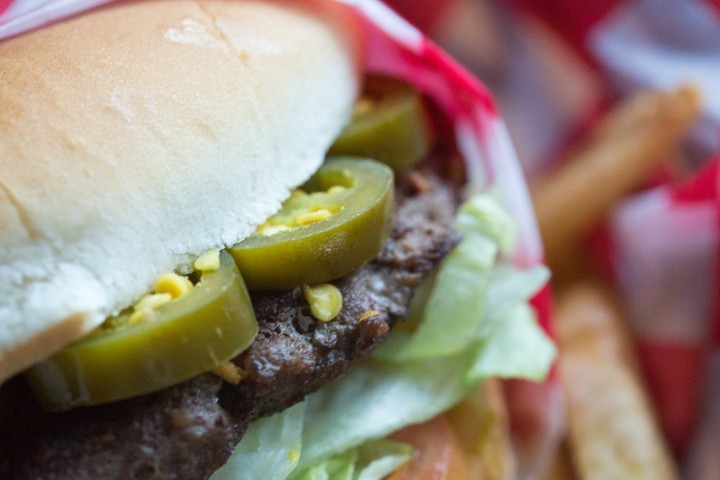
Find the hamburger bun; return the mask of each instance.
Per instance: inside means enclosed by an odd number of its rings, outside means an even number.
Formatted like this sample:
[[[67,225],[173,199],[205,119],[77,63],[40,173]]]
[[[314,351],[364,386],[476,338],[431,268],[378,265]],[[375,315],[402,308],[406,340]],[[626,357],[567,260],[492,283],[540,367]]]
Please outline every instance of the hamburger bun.
[[[114,4],[84,14],[81,22],[70,20],[0,43],[0,344],[0,382],[82,336],[147,291],[157,275],[186,265],[206,250],[236,243],[277,210],[292,188],[306,180],[322,163],[326,150],[349,118],[358,87],[357,43],[349,14],[325,2],[304,2],[302,9],[282,2],[208,0],[200,2],[155,0]],[[321,18],[332,13],[335,27]]]

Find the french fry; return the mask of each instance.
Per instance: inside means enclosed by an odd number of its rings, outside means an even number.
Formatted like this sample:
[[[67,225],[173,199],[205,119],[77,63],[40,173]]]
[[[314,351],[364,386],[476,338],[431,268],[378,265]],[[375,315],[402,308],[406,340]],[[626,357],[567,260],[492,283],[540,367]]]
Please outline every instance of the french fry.
[[[560,169],[532,184],[531,192],[550,267],[578,265],[579,257],[567,262],[568,250],[624,196],[639,186],[666,156],[677,147],[700,112],[700,93],[695,87],[687,85],[670,92],[653,92],[640,94],[618,105],[601,122],[585,142],[559,162]]]
[[[610,291],[600,284],[585,280],[558,292],[556,316],[560,354],[559,359],[560,372],[562,376],[568,412],[568,445],[578,480],[643,479],[663,480],[678,478],[674,463],[660,431],[638,373],[637,363],[615,299]]]

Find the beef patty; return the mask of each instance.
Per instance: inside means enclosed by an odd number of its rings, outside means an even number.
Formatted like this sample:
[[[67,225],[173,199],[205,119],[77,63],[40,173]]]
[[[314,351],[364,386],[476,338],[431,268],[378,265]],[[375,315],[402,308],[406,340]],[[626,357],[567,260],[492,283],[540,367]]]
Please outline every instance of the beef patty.
[[[316,322],[311,317],[300,291],[256,292],[252,296],[260,331],[253,344],[233,362],[243,370],[245,377],[238,385],[231,385],[210,372],[154,394],[101,406],[82,408],[60,414],[44,413],[35,406],[19,379],[13,380],[0,391],[2,411],[0,415],[0,478],[17,479],[198,479],[207,477],[225,462],[252,420],[287,408],[345,372],[353,362],[366,357],[373,348],[406,313],[414,289],[459,240],[451,225],[457,201],[451,189],[430,172],[413,172],[399,179],[396,200],[395,222],[390,240],[378,257],[348,276],[333,282],[341,291],[344,301],[341,313],[331,322]]]

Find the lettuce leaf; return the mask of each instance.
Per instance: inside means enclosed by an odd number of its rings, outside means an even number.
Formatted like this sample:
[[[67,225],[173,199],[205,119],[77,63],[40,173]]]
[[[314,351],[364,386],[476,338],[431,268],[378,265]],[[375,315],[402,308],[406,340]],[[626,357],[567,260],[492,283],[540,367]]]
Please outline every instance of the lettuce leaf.
[[[476,360],[468,373],[469,381],[491,377],[506,378],[522,378],[538,381],[543,380],[556,354],[556,348],[543,331],[538,328],[532,309],[527,304],[520,304],[502,314],[502,320],[494,325],[494,331],[478,345]]]
[[[375,352],[375,357],[390,361],[402,361],[428,359],[457,353],[480,341],[485,341],[490,334],[499,327],[495,324],[504,322],[504,313],[530,298],[547,280],[549,275],[546,268],[539,266],[522,272],[503,262],[497,263],[499,252],[509,253],[509,243],[515,239],[513,223],[492,194],[474,196],[460,207],[456,221],[456,227],[463,235],[462,241],[443,261],[438,273],[433,280],[432,289],[424,303],[420,314],[411,313],[411,322],[418,322],[417,330],[409,332],[404,328],[393,333]]]
[[[307,398],[306,421],[302,439],[304,448],[301,456],[299,468],[309,467],[324,458],[330,457],[362,443],[368,439],[382,438],[407,425],[424,421],[449,408],[473,391],[481,382],[467,381],[466,375],[475,363],[472,353],[429,360],[425,360],[396,364],[370,361],[353,369],[346,377],[329,385]]]
[[[303,427],[305,420],[305,403],[301,402],[287,409],[279,414],[257,420],[252,423],[226,464],[210,477],[214,480],[284,480],[296,468],[301,452],[301,439]]]
[[[522,271],[509,265],[503,254],[509,252],[514,238],[513,224],[493,194],[482,194],[471,199],[462,206],[457,217],[457,227],[463,234],[463,241],[443,262],[419,311],[414,331],[398,327],[369,359],[353,367],[348,374],[307,397],[302,404],[255,423],[227,466],[239,475],[216,478],[288,478],[294,480],[383,478],[373,472],[397,467],[404,457],[394,444],[381,439],[410,424],[425,421],[447,410],[474,392],[488,377],[513,377],[541,380],[549,369],[555,356],[554,346],[537,324],[527,301],[547,280],[548,274],[544,266]],[[296,465],[289,461],[291,451],[301,452]],[[376,449],[372,455],[366,454],[371,445]]]
[[[356,448],[349,449],[341,454],[319,462],[308,468],[291,476],[291,480],[327,480],[331,479],[354,480],[381,480],[411,459],[412,453],[412,447],[404,443],[383,439],[369,441]]]

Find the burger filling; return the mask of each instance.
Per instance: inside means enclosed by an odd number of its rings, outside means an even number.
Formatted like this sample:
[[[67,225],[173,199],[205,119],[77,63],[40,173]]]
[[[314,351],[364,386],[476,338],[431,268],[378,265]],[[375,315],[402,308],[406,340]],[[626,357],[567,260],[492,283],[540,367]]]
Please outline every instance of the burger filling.
[[[263,478],[271,471],[280,478],[382,478],[411,458],[410,446],[384,437],[407,425],[429,419],[468,396],[489,376],[543,377],[553,356],[553,349],[535,323],[525,301],[547,279],[543,269],[519,273],[504,260],[512,245],[512,223],[491,193],[460,205],[456,165],[453,145],[434,144],[426,111],[418,94],[396,80],[376,79],[369,82],[367,96],[358,104],[353,121],[330,151],[334,155],[358,155],[378,160],[347,158],[331,160],[249,239],[227,250],[200,256],[189,279],[172,274],[160,280],[153,293],[85,339],[32,369],[28,374],[43,407],[63,413],[48,413],[31,400],[24,378],[12,379],[0,392],[0,478],[56,478],[206,478],[223,465],[216,478]],[[230,319],[211,328],[202,327],[207,318]],[[121,350],[111,361],[102,355]]]
[[[242,374],[242,380],[235,385],[212,373],[203,374],[183,383],[156,393],[109,404],[72,410],[64,413],[46,413],[34,404],[18,380],[7,386],[19,390],[12,396],[18,403],[6,409],[14,414],[0,425],[0,448],[6,453],[0,461],[0,478],[42,478],[50,474],[58,478],[205,478],[226,462],[251,421],[285,409],[347,371],[354,362],[366,357],[398,321],[405,318],[413,291],[460,239],[451,226],[457,200],[453,191],[430,172],[414,172],[399,181],[394,225],[389,241],[377,258],[333,283],[342,295],[343,307],[337,317],[328,322],[316,321],[300,288],[280,291],[259,291],[251,294],[259,330],[252,345],[231,362]]]

